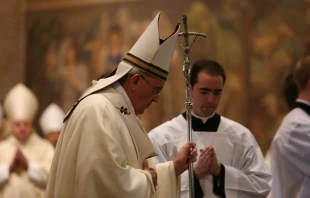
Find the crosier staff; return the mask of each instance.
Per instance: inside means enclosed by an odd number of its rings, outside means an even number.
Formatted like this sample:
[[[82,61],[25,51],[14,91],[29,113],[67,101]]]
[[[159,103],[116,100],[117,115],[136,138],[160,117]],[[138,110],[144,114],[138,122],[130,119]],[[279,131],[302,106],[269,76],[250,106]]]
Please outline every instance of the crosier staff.
[[[184,38],[185,45],[182,45],[181,41],[180,44],[184,51],[184,52],[183,73],[186,80],[186,99],[185,106],[187,111],[186,116],[187,120],[188,138],[189,142],[192,142],[192,122],[191,115],[192,105],[190,95],[190,68],[191,70],[190,61],[190,50],[198,35],[199,36],[206,38],[206,35],[201,33],[195,32],[188,32],[187,16],[183,15],[183,19],[184,32],[182,32],[178,33],[178,37],[179,36],[185,37]],[[189,165],[189,192],[190,198],[195,198],[194,183],[194,176],[193,165],[192,161]],[[189,38],[190,34],[195,36],[193,41],[190,45],[189,43]]]

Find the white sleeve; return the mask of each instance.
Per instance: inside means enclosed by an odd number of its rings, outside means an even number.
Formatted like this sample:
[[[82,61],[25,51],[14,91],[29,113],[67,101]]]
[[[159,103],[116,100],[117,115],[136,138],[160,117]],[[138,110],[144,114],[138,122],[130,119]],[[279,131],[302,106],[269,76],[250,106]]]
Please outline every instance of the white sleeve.
[[[272,169],[276,170],[281,166],[280,162],[284,162],[289,164],[293,166],[298,170],[308,177],[310,177],[310,135],[309,131],[310,127],[310,123],[304,121],[300,119],[302,121],[296,122],[293,121],[285,125],[281,126],[277,132],[277,134],[272,143],[270,153],[271,155]]]
[[[0,164],[0,186],[4,183],[8,181],[10,176],[10,173],[9,169],[10,165],[8,164]]]
[[[154,147],[156,152],[159,155],[154,157],[155,161],[156,164],[161,163],[163,163],[169,161],[171,160],[167,157],[167,154],[165,150],[163,149],[161,144],[159,143],[164,141],[160,139],[163,139],[158,132],[159,131],[153,130],[152,131],[148,133],[149,138],[151,141]]]
[[[42,176],[41,172],[41,168],[39,164],[33,161],[30,161],[28,165],[28,174],[31,180],[35,182],[35,183],[41,187],[44,187],[45,186],[45,182],[46,182],[44,178]]]
[[[254,138],[252,140],[253,144],[250,148],[245,150],[243,155],[239,156],[241,163],[241,167],[237,168],[225,165],[225,193],[227,197],[237,197],[241,198],[246,197],[265,198],[269,193],[271,189],[271,175],[270,170],[264,161],[262,153]],[[247,141],[251,141],[250,139]]]
[[[47,144],[42,148],[43,152],[43,155],[44,157],[37,161],[31,161],[29,160],[27,173],[31,181],[38,187],[42,189],[45,189],[46,187],[48,177],[52,160],[53,158],[54,153],[54,149],[52,145],[51,144]]]
[[[280,149],[282,154],[286,160],[295,165],[295,167],[308,177],[310,177],[310,134],[309,132],[310,126],[309,122],[304,124],[302,123],[298,125],[287,135],[283,134],[287,136],[282,138],[286,140],[287,141],[282,141],[283,144],[282,144]]]

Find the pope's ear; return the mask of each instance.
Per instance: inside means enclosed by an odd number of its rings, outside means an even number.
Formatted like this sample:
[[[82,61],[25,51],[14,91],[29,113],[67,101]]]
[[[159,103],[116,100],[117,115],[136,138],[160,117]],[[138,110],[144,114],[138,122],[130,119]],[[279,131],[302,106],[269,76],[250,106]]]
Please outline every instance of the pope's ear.
[[[138,86],[138,83],[141,78],[142,77],[138,74],[133,74],[135,75],[131,76],[130,81],[130,87],[134,90],[136,90]]]

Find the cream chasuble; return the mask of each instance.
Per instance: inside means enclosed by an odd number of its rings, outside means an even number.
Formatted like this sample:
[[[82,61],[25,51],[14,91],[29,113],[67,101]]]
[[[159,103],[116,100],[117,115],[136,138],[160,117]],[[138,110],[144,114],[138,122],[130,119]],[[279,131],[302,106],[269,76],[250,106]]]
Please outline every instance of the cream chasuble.
[[[143,160],[156,155],[153,146],[143,128],[140,121],[130,110],[123,97],[113,87],[110,86],[97,93],[90,95],[81,101],[77,106],[66,122],[59,138],[51,170],[50,177],[48,182],[47,193],[47,198],[71,198],[76,197],[87,198],[85,197],[94,198],[106,197],[113,198],[152,198],[150,197],[171,198],[178,197],[179,193],[179,183],[175,173],[174,167],[172,161],[161,164],[155,166],[152,157],[149,161],[150,166],[153,165],[157,172],[158,176],[158,185],[155,192],[150,174],[142,169]]]

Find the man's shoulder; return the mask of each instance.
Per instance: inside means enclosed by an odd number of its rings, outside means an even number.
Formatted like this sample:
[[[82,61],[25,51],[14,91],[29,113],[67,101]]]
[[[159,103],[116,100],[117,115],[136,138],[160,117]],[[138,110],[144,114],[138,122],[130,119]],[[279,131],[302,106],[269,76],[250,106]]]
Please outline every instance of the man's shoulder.
[[[10,136],[8,137],[7,138],[0,141],[0,148],[7,147],[11,145],[12,145],[11,141],[8,139],[12,137]],[[2,150],[1,148],[0,150]]]
[[[282,123],[287,124],[291,124],[306,125],[310,125],[310,116],[303,110],[299,108],[294,108],[285,116]]]
[[[297,134],[304,135],[305,135],[305,132],[308,132],[310,128],[310,118],[308,114],[301,109],[296,108],[292,110],[284,117],[284,118],[276,134],[275,140],[276,139],[280,137],[284,137],[288,139],[291,137],[289,136],[296,136]]]
[[[87,105],[87,104],[90,105],[95,103],[104,104],[105,101],[108,101],[107,97],[105,97],[103,93],[100,92],[98,93],[91,94],[87,96],[82,100],[81,99],[80,104]]]
[[[78,101],[77,101],[67,113],[64,119],[65,121],[69,120],[72,116],[77,115],[78,117],[81,113],[94,112],[99,109],[108,105],[112,106],[111,105],[111,104],[107,98],[104,95],[99,93],[95,93],[85,96],[87,97],[83,97]]]
[[[235,121],[225,117],[221,116],[221,123],[219,129],[221,132],[222,133],[226,134],[230,141],[239,145],[243,145],[245,147],[250,147],[257,146],[257,142],[253,134],[248,128],[241,124]]]
[[[179,115],[168,121],[167,121],[151,130],[149,133],[149,135],[155,135],[159,133],[162,135],[185,130],[183,126],[185,123],[186,125],[186,121],[183,117],[181,113],[180,115]]]
[[[38,141],[38,142],[42,148],[49,149],[47,150],[54,151],[54,146],[47,140],[43,138],[42,137],[40,141]]]
[[[221,122],[220,124],[221,130],[225,131],[229,131],[230,130],[237,133],[251,133],[248,128],[241,124],[231,119],[227,118],[223,116],[221,116]]]
[[[47,140],[43,138],[37,134],[35,133],[37,132],[33,132],[33,133],[30,138],[31,138],[29,143],[32,144],[36,144],[40,146],[46,147],[50,147],[53,148],[53,145]]]
[[[75,110],[75,112],[79,114],[82,110],[83,112],[87,111],[90,112],[94,112],[98,110],[112,107],[113,105],[110,100],[102,94],[100,93],[94,93],[84,98],[78,105]]]

